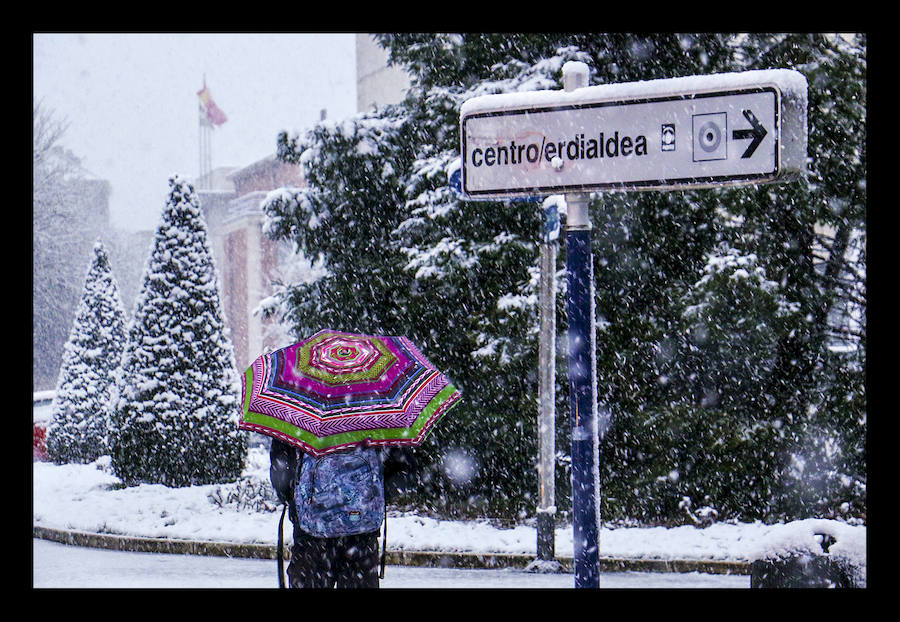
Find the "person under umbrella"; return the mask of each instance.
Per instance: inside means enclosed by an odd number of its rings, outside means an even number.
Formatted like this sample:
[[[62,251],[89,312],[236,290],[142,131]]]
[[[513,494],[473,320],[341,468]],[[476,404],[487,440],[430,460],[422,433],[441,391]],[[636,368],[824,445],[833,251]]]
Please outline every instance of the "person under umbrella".
[[[460,400],[460,393],[406,337],[386,337],[324,330],[303,341],[258,357],[243,375],[241,428],[272,436],[270,478],[285,508],[280,521],[288,510],[295,531],[289,573],[291,587],[378,587],[377,535],[386,517],[386,492],[389,496],[409,486],[417,463],[407,448],[419,445],[440,418]],[[279,524],[279,584],[283,583],[281,546],[282,528]],[[382,577],[386,552],[383,548],[381,564]]]
[[[304,457],[297,448],[273,437],[270,450],[270,480],[280,501],[288,508],[293,530],[293,541],[287,572],[289,588],[378,588],[384,565],[384,548],[381,557],[381,572],[379,572],[378,530],[336,537],[314,537],[302,529],[294,503],[294,494],[298,467]],[[414,484],[418,463],[410,448],[387,447],[380,450],[383,473],[385,504],[404,493]]]

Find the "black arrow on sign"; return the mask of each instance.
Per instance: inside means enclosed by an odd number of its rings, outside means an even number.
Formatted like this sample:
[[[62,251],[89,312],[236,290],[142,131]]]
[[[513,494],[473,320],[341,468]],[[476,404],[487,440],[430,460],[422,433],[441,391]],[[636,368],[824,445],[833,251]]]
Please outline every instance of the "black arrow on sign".
[[[741,157],[742,159],[751,157],[767,133],[766,129],[761,125],[753,113],[749,110],[743,110],[741,114],[751,123],[752,129],[744,129],[734,130],[732,137],[736,140],[751,138],[753,139],[744,152]]]

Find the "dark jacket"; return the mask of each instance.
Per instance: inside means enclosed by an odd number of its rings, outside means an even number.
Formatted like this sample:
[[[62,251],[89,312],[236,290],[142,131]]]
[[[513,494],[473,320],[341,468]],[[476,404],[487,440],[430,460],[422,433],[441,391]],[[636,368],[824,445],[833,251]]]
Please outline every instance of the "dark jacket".
[[[393,498],[416,485],[416,473],[418,464],[411,449],[403,447],[385,447],[381,449],[384,478],[385,502],[389,503]],[[283,503],[292,501],[294,486],[297,474],[299,449],[273,437],[270,450],[270,479],[279,499]],[[292,503],[288,503],[291,520],[295,525],[297,523]]]

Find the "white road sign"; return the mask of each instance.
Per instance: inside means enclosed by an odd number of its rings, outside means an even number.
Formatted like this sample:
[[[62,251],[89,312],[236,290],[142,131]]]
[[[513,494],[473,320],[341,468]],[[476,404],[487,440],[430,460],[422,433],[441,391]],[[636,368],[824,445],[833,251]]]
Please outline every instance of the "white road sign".
[[[767,70],[587,87],[570,91],[545,91],[482,96],[466,101],[461,108],[462,191],[471,198],[491,198],[611,189],[654,189],[716,186],[777,181],[796,177],[805,171],[807,83],[803,75],[791,70]]]

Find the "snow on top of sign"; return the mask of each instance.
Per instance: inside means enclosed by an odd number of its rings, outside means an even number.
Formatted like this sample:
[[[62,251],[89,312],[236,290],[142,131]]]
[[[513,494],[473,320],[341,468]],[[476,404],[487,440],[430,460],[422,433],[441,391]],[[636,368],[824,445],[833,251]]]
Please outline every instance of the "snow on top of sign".
[[[589,68],[586,63],[579,61],[567,61],[563,66],[563,73],[571,75],[580,78],[579,83],[583,82],[586,86],[589,78]]]
[[[703,93],[764,86],[776,86],[785,97],[806,99],[807,81],[803,75],[795,70],[780,69],[728,73],[692,76],[590,86],[568,92],[561,90],[549,90],[485,95],[472,98],[463,103],[460,110],[460,117],[477,113],[524,108],[547,106],[573,105],[606,101],[634,99],[645,97]]]

